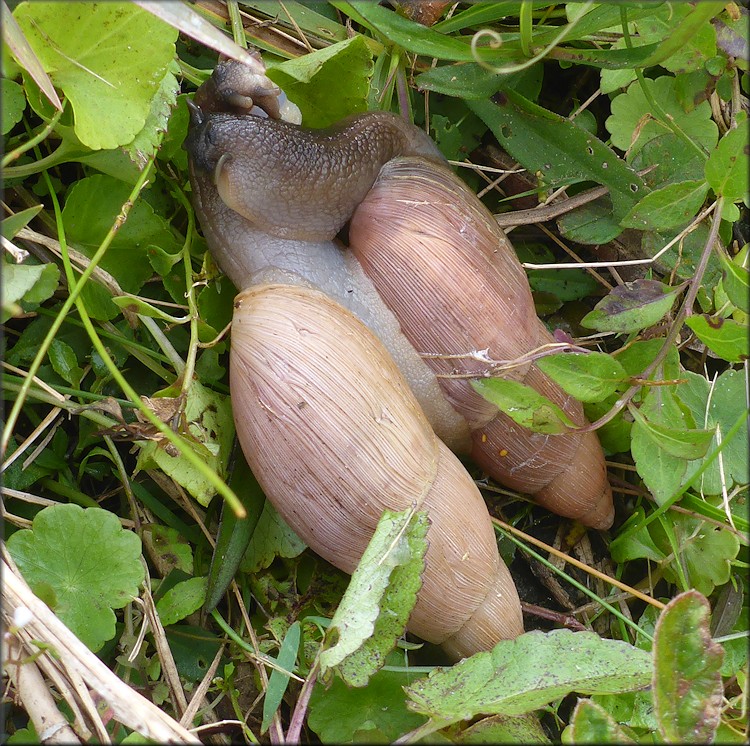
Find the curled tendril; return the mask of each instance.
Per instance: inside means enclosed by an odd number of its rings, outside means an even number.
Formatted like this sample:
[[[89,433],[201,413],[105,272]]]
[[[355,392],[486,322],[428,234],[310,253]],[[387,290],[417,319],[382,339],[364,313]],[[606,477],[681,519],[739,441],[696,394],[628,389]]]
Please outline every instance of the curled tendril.
[[[522,63],[501,67],[495,67],[481,58],[478,45],[479,41],[486,38],[490,39],[489,49],[499,49],[503,43],[501,34],[491,29],[482,29],[475,33],[471,40],[471,51],[475,61],[482,67],[496,74],[508,74],[518,72],[527,68],[541,60],[574,29],[578,22],[588,11],[593,4],[595,0],[588,0],[577,16],[562,28],[558,34],[547,47],[531,58]]]

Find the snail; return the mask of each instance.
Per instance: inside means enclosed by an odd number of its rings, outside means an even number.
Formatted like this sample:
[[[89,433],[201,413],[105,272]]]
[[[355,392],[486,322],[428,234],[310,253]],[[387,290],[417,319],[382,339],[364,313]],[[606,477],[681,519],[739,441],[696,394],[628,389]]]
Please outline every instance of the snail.
[[[482,375],[482,364],[472,352],[482,350],[495,359],[513,359],[553,339],[535,313],[528,283],[510,244],[485,208],[450,170],[430,137],[395,115],[380,111],[356,115],[327,130],[309,130],[279,119],[274,107],[258,101],[256,81],[245,79],[236,63],[226,62],[195,95],[187,143],[195,209],[214,258],[238,289],[231,335],[230,384],[238,436],[251,468],[277,510],[314,551],[345,571],[352,572],[385,508],[400,510],[416,504],[427,509],[431,522],[423,583],[408,629],[420,637],[440,644],[457,659],[523,632],[520,606],[513,582],[499,557],[489,515],[476,486],[454,454],[470,455],[488,474],[559,513],[600,529],[612,524],[613,506],[601,449],[594,434],[540,435],[520,428],[472,389],[470,377]],[[513,369],[512,376],[533,386],[560,405],[575,423],[584,424],[582,408],[530,363]],[[348,248],[335,238],[348,225]]]

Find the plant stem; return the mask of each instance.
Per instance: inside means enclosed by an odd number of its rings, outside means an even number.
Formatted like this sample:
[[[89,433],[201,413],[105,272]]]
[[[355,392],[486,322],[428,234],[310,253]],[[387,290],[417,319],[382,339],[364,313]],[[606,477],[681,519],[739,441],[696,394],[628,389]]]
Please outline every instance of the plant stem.
[[[316,682],[319,669],[319,658],[317,655],[307,677],[302,687],[293,712],[287,732],[285,741],[288,743],[299,743],[301,731],[307,711],[311,695]]]

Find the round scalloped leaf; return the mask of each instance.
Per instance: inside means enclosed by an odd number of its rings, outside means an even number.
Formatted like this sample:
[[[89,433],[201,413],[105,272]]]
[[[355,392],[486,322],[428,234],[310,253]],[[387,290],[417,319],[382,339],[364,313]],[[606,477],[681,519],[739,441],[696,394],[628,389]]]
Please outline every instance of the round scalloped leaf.
[[[30,529],[21,530],[9,537],[7,544],[9,551],[31,589],[48,603],[52,602],[54,612],[91,650],[96,651],[115,636],[115,616],[112,609],[121,608],[138,595],[138,588],[144,577],[144,570],[141,561],[141,539],[134,533],[123,529],[116,515],[100,508],[84,509],[71,503],[47,507],[38,513]]]
[[[27,2],[16,7],[14,15],[34,51],[55,85],[71,103],[75,114],[75,133],[82,143],[93,150],[114,148],[131,142],[142,129],[151,110],[151,103],[167,73],[168,66],[174,58],[177,31],[133,3]]]

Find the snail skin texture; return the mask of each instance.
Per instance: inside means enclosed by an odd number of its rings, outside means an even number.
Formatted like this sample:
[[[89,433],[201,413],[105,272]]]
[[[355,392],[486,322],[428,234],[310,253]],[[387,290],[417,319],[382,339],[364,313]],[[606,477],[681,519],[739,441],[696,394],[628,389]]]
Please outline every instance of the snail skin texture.
[[[254,107],[253,83],[226,62],[196,94],[187,144],[195,209],[215,260],[240,290],[235,306],[230,364],[232,401],[238,435],[249,464],[276,509],[313,550],[348,573],[356,566],[384,509],[401,510],[416,503],[428,510],[431,522],[423,583],[408,629],[421,637],[440,644],[457,659],[523,632],[519,601],[511,579],[498,554],[489,514],[472,480],[451,452],[468,454],[498,481],[529,494],[551,510],[601,529],[612,524],[613,506],[601,449],[594,434],[540,435],[519,427],[476,393],[467,381],[483,367],[469,352],[485,350],[491,359],[515,359],[552,339],[535,313],[528,284],[511,246],[486,209],[450,170],[429,137],[393,114],[375,112],[354,116],[327,130],[310,130],[265,116]],[[574,422],[585,423],[581,407],[531,364],[512,369],[512,377],[533,386],[560,405]],[[335,239],[348,224],[349,248]]]

